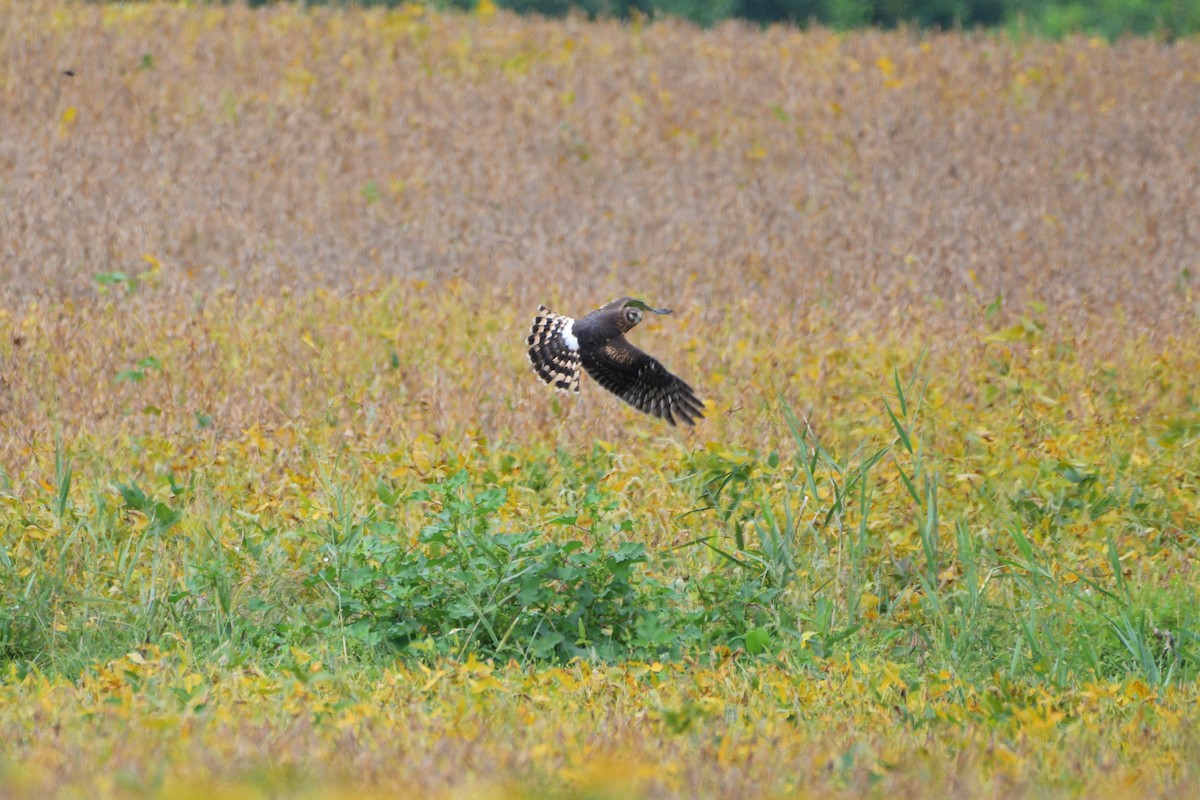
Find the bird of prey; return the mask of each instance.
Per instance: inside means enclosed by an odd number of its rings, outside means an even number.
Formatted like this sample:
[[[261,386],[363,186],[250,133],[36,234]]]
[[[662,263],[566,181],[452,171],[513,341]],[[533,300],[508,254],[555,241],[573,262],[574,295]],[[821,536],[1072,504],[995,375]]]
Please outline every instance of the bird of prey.
[[[527,340],[529,357],[535,372],[543,381],[562,391],[579,392],[581,366],[599,384],[639,410],[665,420],[673,426],[678,419],[691,426],[703,416],[703,405],[689,385],[668,371],[662,364],[627,341],[624,335],[642,321],[644,313],[670,314],[670,309],[656,309],[639,300],[624,296],[598,308],[579,320],[552,312],[540,305]]]

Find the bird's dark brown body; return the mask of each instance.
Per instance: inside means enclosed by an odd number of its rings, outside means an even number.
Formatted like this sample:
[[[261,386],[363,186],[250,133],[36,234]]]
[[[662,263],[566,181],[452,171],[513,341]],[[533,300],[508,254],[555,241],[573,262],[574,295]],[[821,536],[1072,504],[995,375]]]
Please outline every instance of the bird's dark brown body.
[[[529,357],[539,378],[561,390],[579,392],[579,366],[601,385],[638,409],[674,424],[677,418],[690,425],[703,416],[703,405],[689,385],[666,370],[659,362],[628,342],[623,335],[642,321],[644,311],[662,314],[672,312],[664,309],[655,309],[638,300],[623,296],[577,320],[561,316],[541,306],[527,341]]]

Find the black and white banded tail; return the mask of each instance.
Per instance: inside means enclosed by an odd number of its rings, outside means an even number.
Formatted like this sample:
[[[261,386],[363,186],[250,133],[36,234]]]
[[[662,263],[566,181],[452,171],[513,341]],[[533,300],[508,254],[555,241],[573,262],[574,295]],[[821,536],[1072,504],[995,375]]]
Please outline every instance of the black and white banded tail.
[[[573,333],[574,319],[556,314],[543,306],[539,306],[538,313],[534,320],[531,332],[527,339],[529,358],[537,375],[546,383],[554,385],[557,390],[579,393],[580,387],[580,365],[579,344]]]

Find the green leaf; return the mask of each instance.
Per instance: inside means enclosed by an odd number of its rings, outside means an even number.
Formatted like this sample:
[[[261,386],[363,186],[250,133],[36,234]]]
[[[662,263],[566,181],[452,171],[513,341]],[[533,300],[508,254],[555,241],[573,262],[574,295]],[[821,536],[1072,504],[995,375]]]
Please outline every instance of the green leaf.
[[[901,442],[907,451],[911,454],[913,450],[912,444],[909,435],[893,412],[886,398],[884,398],[884,402],[887,413],[897,432]],[[901,395],[901,401],[903,404],[903,395]]]
[[[753,655],[757,655],[767,651],[771,642],[771,636],[769,631],[764,627],[758,627],[746,633],[745,640],[746,651]]]

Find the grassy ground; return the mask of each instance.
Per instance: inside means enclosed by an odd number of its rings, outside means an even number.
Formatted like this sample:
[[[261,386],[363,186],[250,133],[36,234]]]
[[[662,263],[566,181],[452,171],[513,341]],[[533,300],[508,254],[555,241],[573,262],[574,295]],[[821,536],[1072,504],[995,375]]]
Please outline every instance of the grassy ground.
[[[1144,797],[1196,790],[1196,579],[1200,445],[1195,155],[1200,148],[1200,51],[1194,42],[1040,42],[987,37],[650,26],[401,12],[0,3],[0,294],[0,794],[115,796],[396,794],[616,796],[884,795]],[[537,303],[574,315],[625,292],[677,309],[631,337],[699,389],[709,416],[694,430],[672,430],[586,383],[579,400],[553,394],[531,376],[521,344]]]

